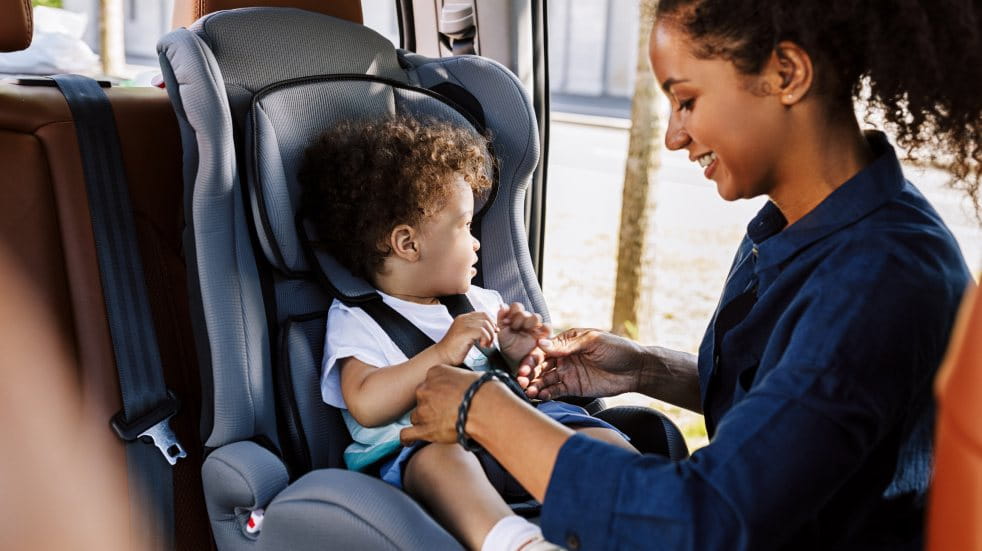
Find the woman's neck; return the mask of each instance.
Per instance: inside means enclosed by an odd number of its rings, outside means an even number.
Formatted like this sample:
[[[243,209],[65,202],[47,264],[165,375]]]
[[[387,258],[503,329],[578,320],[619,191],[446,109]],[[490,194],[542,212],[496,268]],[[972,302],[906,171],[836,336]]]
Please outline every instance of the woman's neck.
[[[809,125],[788,148],[789,153],[785,158],[782,171],[777,174],[777,182],[768,195],[781,211],[790,226],[810,212],[839,187],[873,161],[873,154],[853,115],[847,117],[827,119],[821,124]]]

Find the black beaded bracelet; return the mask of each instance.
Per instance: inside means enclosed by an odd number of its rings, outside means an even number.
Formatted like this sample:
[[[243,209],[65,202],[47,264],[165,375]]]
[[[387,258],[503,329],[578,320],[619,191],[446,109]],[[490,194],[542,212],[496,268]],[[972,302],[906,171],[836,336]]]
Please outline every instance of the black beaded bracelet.
[[[481,446],[468,437],[465,431],[467,417],[472,399],[481,386],[485,383],[491,380],[501,380],[495,370],[490,370],[485,372],[469,386],[463,397],[462,401],[458,409],[458,416],[456,425],[457,441],[465,450],[476,452],[481,449]]]
[[[527,399],[518,384],[513,381],[507,372],[496,369],[492,369],[485,372],[469,386],[463,397],[462,401],[458,409],[458,416],[456,425],[457,441],[463,448],[469,451],[476,452],[482,450],[481,446],[468,437],[465,430],[467,418],[472,399],[483,384],[491,380],[497,380],[503,383],[516,394],[522,398]]]

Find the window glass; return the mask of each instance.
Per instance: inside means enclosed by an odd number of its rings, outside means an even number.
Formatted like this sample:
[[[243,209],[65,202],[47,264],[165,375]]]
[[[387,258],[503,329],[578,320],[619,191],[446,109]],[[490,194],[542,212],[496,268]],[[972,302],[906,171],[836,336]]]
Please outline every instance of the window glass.
[[[122,44],[119,61],[113,65],[103,64],[100,40],[100,0],[32,0],[35,7],[35,33],[31,47],[22,52],[0,53],[0,74],[19,75],[47,75],[61,73],[75,73],[110,80],[116,85],[129,86],[147,86],[159,71],[156,49],[156,44],[162,36],[171,30],[174,0],[108,0],[119,9],[122,29]],[[395,0],[362,0],[364,23],[398,46],[400,41]]]
[[[363,23],[385,37],[397,47],[400,47],[400,38],[395,0],[362,0]]]

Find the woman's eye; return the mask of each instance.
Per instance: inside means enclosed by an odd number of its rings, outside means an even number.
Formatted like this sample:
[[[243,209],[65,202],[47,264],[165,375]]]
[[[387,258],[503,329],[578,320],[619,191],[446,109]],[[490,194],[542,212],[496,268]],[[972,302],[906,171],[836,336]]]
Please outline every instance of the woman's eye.
[[[679,103],[678,111],[691,111],[694,104],[694,99],[688,99],[686,100],[680,100]]]

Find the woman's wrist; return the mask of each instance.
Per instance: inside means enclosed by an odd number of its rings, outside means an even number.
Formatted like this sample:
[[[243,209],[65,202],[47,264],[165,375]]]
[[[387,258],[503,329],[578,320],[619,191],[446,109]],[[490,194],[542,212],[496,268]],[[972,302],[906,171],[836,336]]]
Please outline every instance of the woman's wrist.
[[[466,425],[470,412],[471,405],[474,398],[484,385],[496,380],[500,380],[498,375],[494,370],[484,372],[481,376],[472,382],[465,392],[458,408],[458,412],[456,426],[457,442],[465,449],[469,451],[479,451],[480,447],[469,435],[466,429]]]
[[[464,429],[467,435],[473,440],[483,445],[488,438],[489,420],[494,417],[493,413],[502,407],[507,407],[509,401],[513,401],[517,403],[521,402],[504,383],[498,380],[491,380],[484,384],[480,388],[474,395],[471,401]]]
[[[692,411],[701,412],[698,369],[695,355],[657,346],[644,347],[638,383],[639,392]]]

